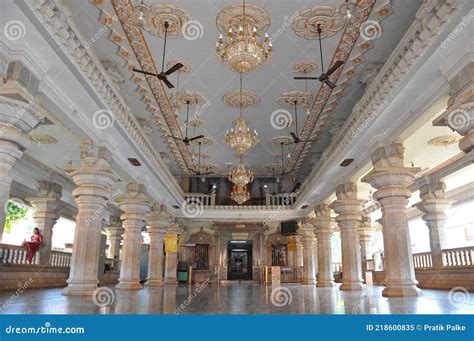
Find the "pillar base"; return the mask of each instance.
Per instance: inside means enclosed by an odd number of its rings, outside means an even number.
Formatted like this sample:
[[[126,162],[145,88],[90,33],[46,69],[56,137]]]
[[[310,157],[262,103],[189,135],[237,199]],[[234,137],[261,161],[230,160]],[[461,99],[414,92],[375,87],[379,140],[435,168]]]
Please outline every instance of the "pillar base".
[[[115,287],[115,289],[122,290],[139,290],[143,288],[141,284],[138,282],[120,282],[120,279],[119,282]]]
[[[68,286],[62,289],[62,295],[69,296],[92,296],[94,292],[98,287],[97,284],[68,284]]]
[[[340,287],[339,289],[345,291],[357,290],[361,290],[365,288],[365,285],[360,282],[351,282],[347,283],[343,283]]]
[[[164,285],[177,285],[180,283],[175,279],[165,279],[164,281]]]
[[[333,281],[317,281],[316,286],[317,287],[332,287],[336,286],[336,283]]]
[[[306,279],[302,281],[302,284],[309,285],[315,285],[317,283],[316,279]]]
[[[145,286],[150,287],[162,287],[164,285],[164,281],[162,280],[148,280],[145,282]]]
[[[395,286],[391,285],[387,287],[382,291],[382,296],[385,297],[414,297],[421,296],[423,295],[421,290],[415,285],[411,285]]]

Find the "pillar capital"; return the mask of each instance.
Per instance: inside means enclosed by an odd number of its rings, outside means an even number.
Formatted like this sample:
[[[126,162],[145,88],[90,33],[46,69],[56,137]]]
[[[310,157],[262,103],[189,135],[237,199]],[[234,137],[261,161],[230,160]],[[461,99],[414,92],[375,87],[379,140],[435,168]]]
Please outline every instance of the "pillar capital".
[[[472,61],[450,80],[450,97],[446,111],[432,123],[436,126],[448,126],[463,136],[459,143],[459,147],[463,152],[468,153],[474,149],[474,63]]]
[[[149,211],[147,218],[147,222],[149,227],[168,228],[172,220],[172,219],[167,210],[165,205],[155,203],[151,205],[150,213]]]

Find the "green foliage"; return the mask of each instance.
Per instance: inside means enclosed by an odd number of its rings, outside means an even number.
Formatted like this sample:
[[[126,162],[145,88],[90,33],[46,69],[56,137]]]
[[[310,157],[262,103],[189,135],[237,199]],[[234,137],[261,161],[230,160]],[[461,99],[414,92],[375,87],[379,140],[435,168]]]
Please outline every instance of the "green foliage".
[[[7,210],[5,220],[4,229],[6,233],[10,232],[13,224],[19,221],[27,216],[28,208],[20,204],[16,203],[12,201],[9,201],[7,206]]]

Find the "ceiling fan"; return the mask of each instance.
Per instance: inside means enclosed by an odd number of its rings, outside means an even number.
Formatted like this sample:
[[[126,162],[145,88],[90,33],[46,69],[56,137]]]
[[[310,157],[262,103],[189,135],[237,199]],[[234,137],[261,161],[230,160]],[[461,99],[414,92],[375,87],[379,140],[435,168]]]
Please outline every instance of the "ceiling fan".
[[[184,66],[181,62],[176,64],[166,71],[164,71],[164,67],[166,51],[167,33],[169,26],[169,22],[164,22],[165,32],[164,42],[163,53],[162,66],[161,70],[163,70],[158,74],[153,73],[133,68],[133,71],[147,75],[154,76],[156,77],[165,83],[168,88],[174,88],[174,85],[168,80],[168,76],[175,72]]]
[[[187,104],[187,110],[185,128],[185,137],[183,140],[182,138],[171,135],[167,135],[170,137],[174,138],[174,139],[183,141],[186,146],[189,146],[190,142],[203,138],[204,138],[204,135],[200,135],[189,138],[188,136],[189,116],[189,108],[190,102],[188,99]]]
[[[281,171],[280,175],[283,176],[287,174],[292,173],[292,171],[284,172],[284,147],[285,143],[284,142],[280,142],[281,148]]]
[[[317,24],[317,31],[319,39],[320,54],[321,66],[322,74],[318,77],[294,77],[295,80],[307,79],[314,80],[318,80],[323,83],[324,83],[332,89],[333,89],[337,86],[328,78],[338,69],[345,63],[341,60],[337,60],[325,73],[324,71],[323,56],[322,51],[321,34],[322,30],[320,24]]]
[[[203,176],[207,175],[214,174],[214,172],[209,172],[207,168],[206,171],[207,172],[201,172],[201,142],[198,142],[198,156],[199,154],[198,161],[198,165],[197,170],[191,169],[193,168],[187,168],[196,175],[199,176]]]
[[[294,144],[310,142],[314,142],[317,140],[301,140],[298,135],[298,121],[297,106],[297,102],[295,99],[294,103],[295,117],[295,126],[296,132],[290,132],[291,137],[293,138],[293,142]]]

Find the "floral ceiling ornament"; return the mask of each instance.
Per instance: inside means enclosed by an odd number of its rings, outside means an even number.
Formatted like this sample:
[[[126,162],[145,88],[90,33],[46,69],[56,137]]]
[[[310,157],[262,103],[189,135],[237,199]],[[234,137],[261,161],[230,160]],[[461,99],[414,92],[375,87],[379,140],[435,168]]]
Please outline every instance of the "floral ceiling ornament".
[[[302,74],[307,75],[311,74],[317,70],[317,65],[315,62],[311,61],[302,61],[295,63],[293,66],[293,72],[296,74]]]
[[[277,100],[277,101],[280,105],[288,107],[293,108],[296,101],[296,105],[302,107],[306,106],[310,104],[308,101],[310,97],[310,94],[306,92],[295,91],[293,92],[287,92],[282,94]]]
[[[30,140],[31,141],[39,145],[54,144],[58,143],[57,139],[52,136],[44,134],[29,134],[28,137]]]
[[[172,4],[160,4],[156,3],[149,6],[142,2],[133,8],[133,21],[134,25],[144,29],[154,36],[164,37],[165,33],[164,25],[166,21],[169,25],[167,34],[168,38],[179,38],[182,34],[182,28],[186,22],[192,20],[191,16],[184,10]]]
[[[322,30],[321,37],[322,39],[333,36],[344,27],[343,15],[341,15],[336,7],[332,6],[325,6],[317,5],[310,9],[307,9],[299,12],[299,16],[297,16],[293,22],[292,28],[297,36],[303,38],[310,40],[318,38],[317,25],[320,24]]]
[[[245,108],[248,107],[253,106],[261,102],[260,96],[254,92],[250,91],[244,91],[243,90],[241,94],[237,89],[236,91],[232,91],[228,92],[223,96],[222,100],[225,104],[229,106],[238,108],[241,106]]]

